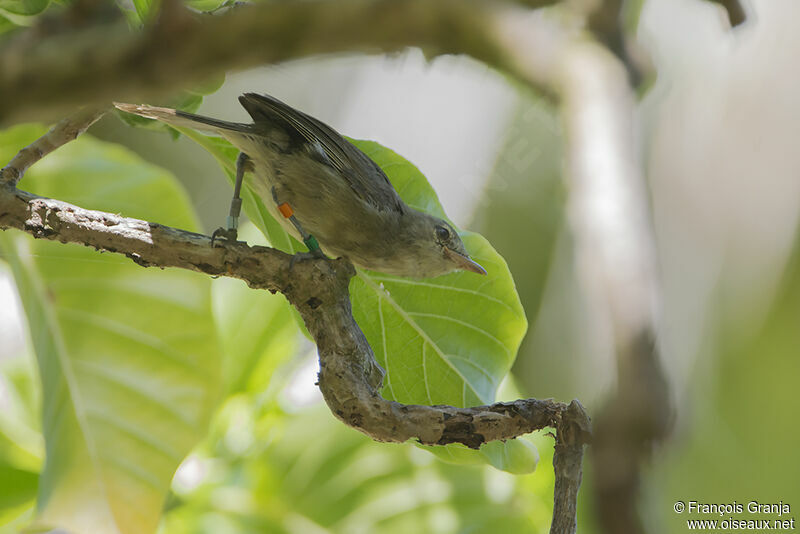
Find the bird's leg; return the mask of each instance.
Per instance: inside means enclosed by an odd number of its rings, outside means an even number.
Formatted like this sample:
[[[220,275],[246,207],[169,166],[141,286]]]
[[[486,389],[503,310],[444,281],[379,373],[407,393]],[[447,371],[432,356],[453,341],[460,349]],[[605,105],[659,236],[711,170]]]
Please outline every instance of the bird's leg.
[[[291,206],[285,202],[278,205],[278,208],[282,215],[292,223],[298,231],[302,238],[304,243],[307,247],[310,254],[315,257],[320,258],[324,256],[315,237],[305,231],[300,223],[294,215]]]
[[[280,203],[277,197],[277,194],[273,186],[272,192],[273,198],[276,203],[281,214],[293,224],[302,238],[304,243],[307,247],[309,252],[307,254],[312,257],[319,258],[325,257],[321,250],[317,240],[314,236],[306,232],[295,216],[292,207],[286,202]],[[293,265],[296,257],[306,255],[303,253],[297,253],[290,263]]]
[[[211,237],[211,242],[212,248],[216,238],[221,237],[227,241],[234,242],[237,240],[238,232],[238,222],[241,210],[242,200],[240,196],[245,170],[252,170],[252,163],[248,155],[241,151],[237,159],[236,166],[236,177],[234,187],[234,191],[226,224],[227,228],[219,228],[214,231]]]

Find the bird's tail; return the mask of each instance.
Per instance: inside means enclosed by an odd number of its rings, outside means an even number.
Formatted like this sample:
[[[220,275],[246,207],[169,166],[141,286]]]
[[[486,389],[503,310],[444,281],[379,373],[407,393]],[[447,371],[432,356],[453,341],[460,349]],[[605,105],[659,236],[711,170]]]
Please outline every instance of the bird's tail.
[[[145,105],[140,105],[114,102],[114,106],[122,111],[138,115],[144,117],[161,121],[172,126],[183,127],[220,133],[224,131],[247,131],[250,125],[219,120],[189,113],[178,110],[167,108]]]

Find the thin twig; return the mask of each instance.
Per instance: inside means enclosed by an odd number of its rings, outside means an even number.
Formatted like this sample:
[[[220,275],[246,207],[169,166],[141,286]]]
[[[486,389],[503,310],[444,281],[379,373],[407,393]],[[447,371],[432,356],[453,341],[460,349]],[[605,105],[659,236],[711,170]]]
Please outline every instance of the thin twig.
[[[626,35],[622,13],[625,2],[621,0],[606,0],[597,6],[589,15],[587,19],[588,27],[599,41],[603,43],[611,52],[615,54],[627,70],[631,85],[636,87],[652,74],[652,65],[647,61],[641,61],[647,54],[635,41],[630,41]],[[635,56],[631,55],[632,50],[636,52]]]
[[[559,437],[556,442],[553,460],[555,475],[554,502],[553,519],[550,530],[550,534],[573,533],[577,531],[577,496],[582,480],[583,445],[592,429],[583,425],[588,424],[589,418],[581,404],[577,401],[573,401],[568,408],[567,416],[563,418],[564,422],[559,430]]]
[[[18,152],[8,165],[0,169],[0,184],[16,185],[30,166],[57,148],[72,140],[85,131],[106,112],[106,108],[84,108],[57,123],[44,135]]]

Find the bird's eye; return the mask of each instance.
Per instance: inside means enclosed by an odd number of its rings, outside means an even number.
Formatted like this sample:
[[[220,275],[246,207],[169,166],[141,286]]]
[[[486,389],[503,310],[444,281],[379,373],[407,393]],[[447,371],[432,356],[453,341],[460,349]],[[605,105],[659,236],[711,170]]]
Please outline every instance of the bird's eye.
[[[435,229],[435,233],[438,241],[442,242],[446,242],[450,240],[451,235],[449,229],[443,226],[437,226]]]

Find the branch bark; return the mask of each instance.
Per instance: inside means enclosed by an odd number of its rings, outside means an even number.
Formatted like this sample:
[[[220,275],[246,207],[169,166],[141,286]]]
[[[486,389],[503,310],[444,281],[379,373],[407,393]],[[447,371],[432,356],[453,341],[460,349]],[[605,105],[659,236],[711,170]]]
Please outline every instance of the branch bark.
[[[577,493],[581,482],[581,462],[584,444],[589,442],[591,431],[589,417],[576,399],[569,406],[550,400],[527,399],[468,408],[445,406],[406,405],[382,399],[379,392],[384,376],[365,337],[352,316],[348,283],[356,271],[347,260],[314,259],[291,263],[291,256],[271,248],[231,242],[214,248],[208,236],[105,212],[85,209],[58,200],[40,197],[16,188],[14,184],[24,170],[50,151],[71,140],[95,119],[97,112],[81,112],[63,121],[44,136],[21,151],[2,172],[11,178],[0,185],[0,229],[16,228],[38,238],[81,244],[100,250],[124,255],[142,267],[177,267],[216,276],[226,276],[243,280],[252,288],[282,293],[299,312],[318,348],[320,365],[319,386],[330,409],[340,420],[379,441],[401,443],[413,438],[427,446],[460,443],[475,449],[490,441],[510,439],[546,427],[556,428],[556,446],[554,458],[556,489],[552,534],[575,533]]]

